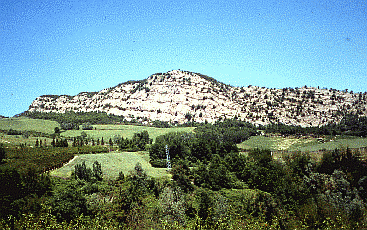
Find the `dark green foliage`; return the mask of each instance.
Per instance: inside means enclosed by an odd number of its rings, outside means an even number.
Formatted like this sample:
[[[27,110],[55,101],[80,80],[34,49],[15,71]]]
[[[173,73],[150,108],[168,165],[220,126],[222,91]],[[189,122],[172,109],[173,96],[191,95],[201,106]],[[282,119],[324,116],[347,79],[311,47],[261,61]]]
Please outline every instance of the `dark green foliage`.
[[[188,112],[188,113],[185,114],[185,119],[189,122],[193,119],[193,115],[192,114]]]
[[[93,126],[88,122],[83,124],[82,125],[82,129],[85,130],[93,130]]]
[[[14,129],[10,129],[7,131],[7,135],[20,135],[23,133],[21,131],[13,130]]]
[[[48,113],[38,112],[24,112],[24,116],[36,119],[43,119],[56,121],[62,124],[72,124],[73,129],[80,125],[84,123],[97,124],[106,124],[123,123],[125,120],[123,116],[118,116],[110,114],[103,112],[78,112],[68,111],[64,113],[56,113],[52,112]]]
[[[53,139],[53,141],[51,143],[52,146],[55,147],[68,147],[68,143],[67,139]]]
[[[18,199],[22,198],[24,196],[22,183],[21,176],[17,170],[8,168],[0,168],[0,207],[2,207],[0,210],[0,217],[1,219],[6,217],[10,214],[14,215],[18,215],[17,211],[14,206],[13,202]]]
[[[287,156],[289,157],[285,157],[285,161],[286,160],[288,165],[292,171],[292,172],[298,176],[302,177],[309,174],[310,167],[312,166],[312,163],[310,155],[306,153],[296,152],[298,153],[292,153]]]
[[[211,218],[213,203],[212,197],[209,191],[208,191],[204,189],[198,189],[196,193],[195,199],[198,204],[197,214],[200,219],[204,221],[204,224],[207,224],[211,222]]]
[[[244,179],[247,178],[247,182],[252,188],[256,188],[268,192],[276,192],[277,188],[282,186],[284,175],[283,167],[277,163],[273,161],[270,150],[264,150],[256,149],[251,151],[250,151],[249,155],[252,159],[252,161],[247,163],[246,167],[244,170]]]
[[[214,124],[204,124],[200,126],[195,129],[195,133],[197,133],[198,137],[207,141],[208,140],[227,143],[236,144],[240,143],[248,139],[249,137],[257,134],[256,127],[249,123],[234,119],[226,119],[222,121],[218,121]]]
[[[154,127],[161,128],[168,128],[172,127],[170,123],[166,121],[162,121],[156,120],[152,122],[152,126]]]
[[[49,194],[52,188],[51,180],[49,176],[45,174],[39,174],[33,169],[28,168],[21,173],[15,169],[11,169],[3,166],[0,170],[0,206],[7,208],[2,208],[0,212],[0,219],[5,217],[9,215],[18,216],[19,212],[23,210],[32,211],[37,211],[39,204],[38,197],[44,196],[45,194]]]
[[[152,139],[149,138],[149,135],[147,131],[143,131],[139,133],[134,133],[132,140],[134,145],[140,150],[146,150],[146,145],[152,143]]]
[[[354,152],[348,148],[343,150],[337,149],[331,152],[326,152],[324,153],[320,163],[318,164],[316,169],[318,173],[323,173],[331,175],[335,170],[341,170],[349,175],[349,180],[353,187],[357,185],[362,178],[367,175],[367,168],[365,162],[361,161],[358,152]]]
[[[194,176],[195,184],[204,188],[208,188],[212,190],[219,190],[223,188],[232,188],[234,183],[236,180],[235,176],[229,170],[226,163],[220,156],[215,154],[212,158],[208,165],[203,164],[199,164],[199,166],[193,172]]]
[[[190,179],[191,174],[187,160],[180,160],[174,164],[171,170],[172,178],[181,189],[186,193],[193,190],[193,186]]]
[[[194,135],[190,133],[180,132],[175,133],[170,133],[160,136],[156,137],[155,143],[150,146],[149,151],[150,156],[152,162],[166,159],[166,144],[168,147],[170,156],[173,161],[181,159],[189,158],[189,147],[190,140]]]
[[[40,174],[33,168],[28,168],[21,174],[21,178],[23,183],[24,194],[35,194],[40,197],[47,193],[49,193],[52,189],[52,184],[50,176],[47,174]]]
[[[193,171],[195,185],[205,188],[208,188],[212,190],[219,190],[223,188],[231,188],[235,186],[237,179],[234,173],[230,171],[228,165],[219,155],[215,154],[212,158],[209,164],[199,163],[197,167]]]
[[[84,161],[80,164],[76,164],[75,166],[74,175],[76,179],[84,180],[88,182],[97,180],[98,181],[102,181],[103,179],[103,175],[101,165],[98,161],[95,161],[93,164],[92,169],[87,167],[86,166]]]
[[[87,181],[91,181],[92,177],[92,171],[91,169],[86,167],[84,160],[81,164],[77,164],[73,167],[75,167],[74,172],[75,178]]]
[[[74,154],[78,153],[78,149],[74,148],[32,148],[26,147],[21,149],[11,148],[7,149],[7,158],[10,160],[3,163],[4,167],[10,167],[15,168],[21,171],[31,168],[35,169],[37,173],[41,173],[61,166],[73,158]]]
[[[54,191],[54,195],[51,203],[52,207],[52,212],[56,217],[59,221],[65,221],[65,220],[69,222],[77,217],[82,214],[87,214],[88,209],[87,208],[86,200],[85,198],[75,183],[70,183],[65,187],[59,188]]]
[[[0,145],[0,165],[5,158],[6,158],[6,154],[5,149],[2,143]]]
[[[226,162],[218,155],[214,155],[208,166],[208,172],[210,176],[210,188],[213,190],[219,190],[222,188],[231,188],[235,179],[228,169]]]
[[[200,160],[201,161],[205,161],[210,159],[211,157],[212,152],[216,153],[216,151],[218,144],[217,142],[213,141],[210,140],[206,141],[203,139],[194,138],[196,139],[192,140],[190,148],[191,152],[191,160],[194,161]]]
[[[60,132],[60,128],[59,127],[55,127],[54,130],[55,134],[61,133]]]
[[[147,131],[143,131],[139,133],[134,133],[133,138],[131,139],[126,139],[122,138],[118,140],[120,149],[126,151],[136,151],[147,150],[147,146],[152,143],[152,139],[149,138],[149,135]]]
[[[103,177],[103,175],[101,165],[98,161],[95,161],[93,164],[93,176],[97,179],[95,180],[102,181]]]
[[[120,192],[120,200],[119,202],[123,210],[130,211],[136,207],[143,205],[143,200],[149,191],[149,180],[145,172],[140,163],[137,163],[135,166],[133,171],[126,177],[127,183],[125,189]]]
[[[215,125],[207,124],[203,124],[195,129],[195,134],[189,133],[169,133],[165,135],[157,137],[155,143],[149,148],[149,152],[151,159],[151,163],[154,165],[163,165],[163,161],[166,157],[165,148],[167,144],[170,156],[173,161],[180,159],[186,159],[192,162],[196,162],[199,160],[204,162],[209,161],[214,154],[217,154],[223,157],[232,152],[239,152],[236,143],[246,139],[256,134],[254,127],[250,124],[235,120],[224,120],[226,121],[216,123]]]

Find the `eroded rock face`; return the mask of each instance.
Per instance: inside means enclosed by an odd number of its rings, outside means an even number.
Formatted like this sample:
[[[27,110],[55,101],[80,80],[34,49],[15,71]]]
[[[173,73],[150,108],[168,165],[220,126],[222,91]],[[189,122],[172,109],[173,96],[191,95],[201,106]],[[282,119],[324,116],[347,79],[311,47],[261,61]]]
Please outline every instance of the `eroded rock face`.
[[[271,122],[280,122],[287,124],[306,126],[317,126],[332,122],[338,122],[345,113],[355,112],[361,115],[366,115],[367,94],[349,92],[330,89],[320,89],[311,87],[275,89],[254,86],[242,87],[235,87],[227,85],[207,76],[186,71],[175,70],[165,73],[154,74],[142,81],[132,81],[120,84],[114,87],[91,93],[84,92],[74,96],[60,95],[62,96],[50,95],[40,96],[32,102],[28,111],[51,112],[63,113],[67,111],[84,112],[100,111],[123,116],[128,120],[146,118],[151,121],[157,120],[183,123],[191,119],[200,122],[213,122],[221,118],[229,118],[236,117],[255,124],[267,124]]]

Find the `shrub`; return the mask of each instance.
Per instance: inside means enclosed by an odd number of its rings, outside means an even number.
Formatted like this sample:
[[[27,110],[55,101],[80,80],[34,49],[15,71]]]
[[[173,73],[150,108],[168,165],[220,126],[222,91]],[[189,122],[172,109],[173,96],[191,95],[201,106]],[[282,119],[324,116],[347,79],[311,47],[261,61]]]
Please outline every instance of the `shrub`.
[[[0,147],[0,165],[5,158],[7,156],[5,154],[5,150],[3,145],[1,142]]]
[[[85,161],[84,161],[80,164],[76,164],[75,166],[74,175],[76,179],[79,179],[87,181],[91,181],[96,180],[100,181],[103,179],[103,175],[101,167],[101,164],[97,161],[96,160],[93,164],[93,168],[87,168],[85,164]]]

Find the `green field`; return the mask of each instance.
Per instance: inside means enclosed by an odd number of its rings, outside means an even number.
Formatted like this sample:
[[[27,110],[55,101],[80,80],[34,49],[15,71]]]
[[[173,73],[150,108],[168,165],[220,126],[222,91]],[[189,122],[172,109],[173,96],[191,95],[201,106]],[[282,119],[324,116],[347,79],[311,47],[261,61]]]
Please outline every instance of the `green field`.
[[[50,134],[54,133],[54,131],[55,127],[59,127],[59,126],[58,122],[46,120],[34,119],[24,117],[21,117],[17,118],[6,118],[0,119],[0,130],[9,130],[11,129],[19,131],[32,131]]]
[[[196,127],[185,127],[163,128],[158,128],[145,126],[125,125],[92,125],[97,129],[93,130],[69,130],[62,133],[61,135],[65,137],[73,137],[80,136],[83,131],[90,137],[95,139],[104,137],[103,138],[106,140],[120,134],[121,138],[122,137],[131,139],[135,133],[141,132],[147,130],[151,139],[152,138],[154,141],[157,136],[163,135],[170,132],[192,132]]]
[[[4,144],[6,146],[17,146],[23,144],[27,145],[28,146],[35,146],[36,140],[42,140],[42,146],[46,146],[44,145],[50,146],[52,141],[52,139],[50,138],[40,137],[42,138],[31,136],[27,138],[22,135],[7,135],[3,133],[0,133],[0,143]]]
[[[102,169],[104,177],[108,179],[112,179],[117,177],[121,171],[126,175],[131,171],[132,171],[137,163],[140,162],[147,175],[156,178],[169,178],[170,174],[165,169],[161,168],[154,168],[150,165],[149,161],[149,157],[148,153],[144,152],[110,152],[112,153],[92,154],[85,154],[76,156],[76,158],[69,163],[62,167],[51,172],[50,175],[64,178],[68,178],[74,170],[74,166],[83,162],[84,160],[87,167],[92,167],[93,163],[97,161],[102,164]]]
[[[353,137],[344,137],[340,136],[334,137],[324,137],[321,142],[315,138],[301,138],[279,137],[253,136],[249,139],[237,145],[240,148],[246,150],[257,148],[264,149],[269,149],[273,151],[281,150],[296,151],[317,151],[325,149],[328,150],[332,150],[338,148],[356,148],[367,147],[367,138]]]

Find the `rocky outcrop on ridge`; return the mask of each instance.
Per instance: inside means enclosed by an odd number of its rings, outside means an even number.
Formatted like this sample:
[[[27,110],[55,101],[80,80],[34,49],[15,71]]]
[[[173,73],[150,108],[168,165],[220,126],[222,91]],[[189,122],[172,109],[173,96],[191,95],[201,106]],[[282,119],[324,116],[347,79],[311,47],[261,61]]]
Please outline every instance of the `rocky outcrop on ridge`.
[[[129,81],[110,88],[104,89],[98,92],[82,92],[75,96],[61,95],[46,95],[36,98],[30,106],[28,111],[51,112],[63,113],[67,111],[84,112],[98,111],[123,116],[128,120],[135,120],[148,122],[156,120],[167,121],[174,123],[182,123],[192,120],[199,122],[213,122],[219,119],[236,117],[254,124],[268,124],[272,122],[279,122],[287,124],[306,126],[317,126],[333,122],[338,122],[346,113],[355,113],[363,116],[367,115],[367,94],[348,92],[348,90],[341,91],[333,89],[323,89],[305,86],[300,88],[271,89],[257,86],[235,87],[219,82],[212,78],[201,74],[179,70],[175,70],[165,73],[156,73],[141,81]]]

